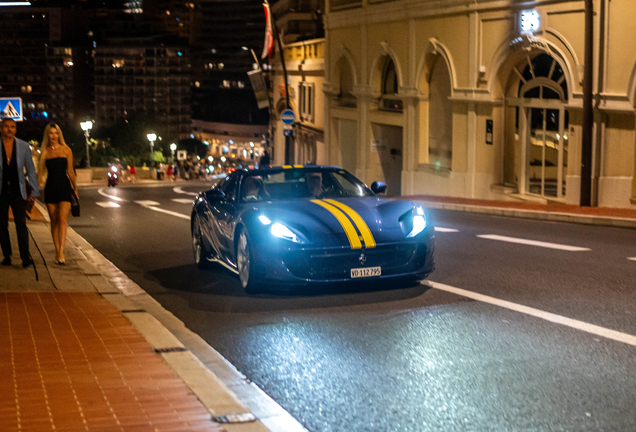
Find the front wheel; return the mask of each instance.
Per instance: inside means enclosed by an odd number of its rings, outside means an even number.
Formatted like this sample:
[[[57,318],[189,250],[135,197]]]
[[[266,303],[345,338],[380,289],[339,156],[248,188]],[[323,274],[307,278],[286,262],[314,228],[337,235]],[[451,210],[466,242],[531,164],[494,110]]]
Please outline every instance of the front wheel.
[[[251,242],[250,244],[249,236],[245,230],[241,230],[238,241],[237,248],[237,266],[241,283],[241,284],[247,293],[257,293],[262,291],[261,285],[256,281],[253,266]]]
[[[195,216],[192,228],[192,244],[195,262],[198,269],[205,269],[209,267],[210,263],[208,259],[210,255],[207,251],[203,241],[200,224],[201,222],[199,216]]]

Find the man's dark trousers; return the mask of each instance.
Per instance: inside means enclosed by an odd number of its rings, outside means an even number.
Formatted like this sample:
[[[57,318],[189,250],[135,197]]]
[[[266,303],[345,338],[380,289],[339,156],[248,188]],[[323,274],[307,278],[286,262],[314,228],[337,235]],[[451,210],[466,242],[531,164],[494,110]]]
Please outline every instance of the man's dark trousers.
[[[4,257],[11,257],[12,253],[11,245],[8,228],[8,212],[10,206],[12,210],[17,233],[20,255],[23,261],[30,259],[29,250],[29,236],[26,223],[26,202],[22,197],[20,193],[16,193],[9,188],[3,188],[0,198],[0,244]]]

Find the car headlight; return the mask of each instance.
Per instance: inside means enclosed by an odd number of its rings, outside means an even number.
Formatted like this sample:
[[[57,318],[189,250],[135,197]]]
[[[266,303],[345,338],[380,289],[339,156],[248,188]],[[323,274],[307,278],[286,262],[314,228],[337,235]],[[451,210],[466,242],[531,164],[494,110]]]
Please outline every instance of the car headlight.
[[[272,224],[270,232],[274,236],[283,239],[291,241],[295,243],[303,243],[296,234],[291,231],[288,227],[280,223],[277,222]]]
[[[416,236],[421,233],[425,229],[427,225],[426,216],[424,211],[422,207],[416,206],[413,210],[404,214],[400,219],[400,224],[404,233],[408,239]]]
[[[301,234],[291,229],[285,225],[279,222],[272,222],[268,217],[264,215],[260,215],[258,218],[261,223],[266,226],[270,226],[270,233],[275,237],[290,241],[296,243],[302,244],[307,243],[306,238]]]

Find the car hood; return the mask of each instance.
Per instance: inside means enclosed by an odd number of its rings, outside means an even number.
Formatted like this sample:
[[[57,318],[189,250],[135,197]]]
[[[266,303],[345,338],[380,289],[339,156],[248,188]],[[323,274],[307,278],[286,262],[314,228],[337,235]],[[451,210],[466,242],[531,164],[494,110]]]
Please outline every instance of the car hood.
[[[264,215],[274,222],[279,222],[302,233],[312,245],[322,247],[330,247],[337,246],[357,248],[373,247],[373,243],[378,244],[389,243],[404,240],[405,236],[400,226],[399,218],[414,207],[413,202],[402,200],[391,200],[373,197],[352,197],[335,199],[279,201],[262,203],[253,210]]]

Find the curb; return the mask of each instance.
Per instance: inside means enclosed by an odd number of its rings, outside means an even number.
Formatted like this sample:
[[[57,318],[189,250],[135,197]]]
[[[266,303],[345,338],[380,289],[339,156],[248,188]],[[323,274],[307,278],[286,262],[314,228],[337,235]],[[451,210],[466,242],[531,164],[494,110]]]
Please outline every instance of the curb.
[[[45,265],[54,285],[70,287],[64,291],[95,291],[126,316],[153,348],[180,377],[210,413],[213,420],[220,423],[227,432],[308,432],[301,424],[241,373],[197,334],[191,331],[176,317],[141,288],[70,227],[68,227],[67,242],[72,243],[65,249],[68,265],[62,270]],[[47,225],[42,222],[28,224],[36,246],[42,256],[53,256],[53,245]],[[83,278],[75,276],[71,282],[67,272],[72,260],[77,263]],[[37,206],[46,222],[50,222],[46,209],[38,201]]]
[[[475,205],[455,204],[416,200],[413,201],[425,207],[430,208],[457,211],[496,215],[510,217],[572,223],[601,226],[636,229],[636,220],[627,218],[615,218],[604,216],[584,215],[580,215],[568,213],[550,212],[535,210],[523,210],[500,207],[492,207]]]

